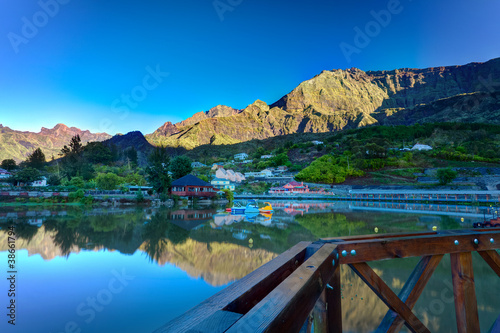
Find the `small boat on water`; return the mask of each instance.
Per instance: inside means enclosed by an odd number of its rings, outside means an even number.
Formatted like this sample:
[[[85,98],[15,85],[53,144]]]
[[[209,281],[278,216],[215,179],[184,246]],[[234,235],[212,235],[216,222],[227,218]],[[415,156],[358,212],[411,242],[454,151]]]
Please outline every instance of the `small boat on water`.
[[[235,201],[233,205],[233,207],[231,207],[231,214],[244,214],[246,209],[247,208],[240,203],[242,202],[236,201]]]
[[[254,200],[249,200],[245,207],[240,201],[235,201],[233,205],[233,207],[231,207],[231,214],[253,214],[253,213],[257,214],[260,212],[259,209],[257,202]]]
[[[259,209],[260,213],[267,214],[271,214],[273,213],[273,209],[271,203],[267,202],[265,202],[266,206],[262,208]]]
[[[245,211],[246,214],[257,214],[260,212],[259,209],[257,202],[255,200],[251,200],[247,203]]]

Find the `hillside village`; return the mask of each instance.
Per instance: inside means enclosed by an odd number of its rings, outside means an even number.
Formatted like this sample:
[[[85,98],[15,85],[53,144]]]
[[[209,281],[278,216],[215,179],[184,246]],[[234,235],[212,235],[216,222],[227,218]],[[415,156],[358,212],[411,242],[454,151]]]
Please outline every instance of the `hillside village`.
[[[402,131],[395,127],[379,126],[322,135],[320,139],[310,140],[308,136],[294,138],[290,141],[268,139],[251,150],[241,143],[229,148],[236,152],[228,156],[219,145],[208,159],[196,159],[196,150],[172,157],[165,149],[157,148],[148,156],[147,163],[141,165],[136,151],[129,149],[119,154],[113,154],[114,148],[98,142],[83,145],[76,135],[61,152],[62,158],[47,161],[41,149],[36,150],[19,165],[9,159],[2,161],[0,172],[1,189],[3,194],[33,190],[41,192],[65,193],[66,201],[92,202],[91,196],[98,197],[102,194],[125,196],[137,201],[143,201],[147,198],[165,200],[169,198],[224,198],[232,200],[235,195],[265,194],[274,195],[333,195],[337,186],[354,186],[358,184],[379,186],[390,185],[433,186],[444,185],[452,182],[473,188],[483,187],[496,189],[499,156],[487,142],[475,143],[487,131],[492,139],[491,145],[495,145],[500,134],[500,126],[478,127],[474,125],[444,123],[409,126]],[[235,150],[239,144],[244,152]],[[487,177],[489,183],[481,185]]]

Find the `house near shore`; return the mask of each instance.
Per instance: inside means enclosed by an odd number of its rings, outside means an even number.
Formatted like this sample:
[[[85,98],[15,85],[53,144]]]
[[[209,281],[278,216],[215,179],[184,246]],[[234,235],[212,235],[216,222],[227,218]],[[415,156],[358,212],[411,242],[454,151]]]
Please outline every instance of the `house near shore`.
[[[216,191],[213,186],[209,183],[204,181],[193,175],[189,174],[176,180],[172,182],[171,187],[170,193],[173,195],[177,195],[183,197],[213,198],[216,194]]]
[[[0,168],[0,179],[6,179],[12,176],[12,173],[4,169]]]
[[[223,168],[219,168],[216,172],[216,178],[225,179],[235,183],[241,183],[241,182],[246,180],[245,176],[242,174],[238,172],[234,172],[233,170],[226,170]]]
[[[43,175],[40,179],[31,183],[30,186],[35,187],[44,187],[48,186],[47,182],[47,178],[44,176]]]
[[[218,178],[214,178],[211,182],[212,186],[216,189],[219,190],[228,189],[232,191],[236,190],[235,189],[235,184],[229,180],[228,179]]]
[[[299,182],[293,181],[288,183],[281,187],[272,187],[269,191],[270,194],[300,194],[309,193],[310,191],[308,187],[308,185],[304,185],[303,182]]]

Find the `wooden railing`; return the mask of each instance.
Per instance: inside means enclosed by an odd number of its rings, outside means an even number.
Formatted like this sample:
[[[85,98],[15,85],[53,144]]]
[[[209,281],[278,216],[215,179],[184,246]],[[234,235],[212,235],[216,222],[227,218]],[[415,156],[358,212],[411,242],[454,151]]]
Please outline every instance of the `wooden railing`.
[[[471,253],[476,251],[500,277],[500,256],[496,250],[500,247],[500,228],[489,229],[460,230],[401,234],[373,235],[323,239],[314,243],[301,242],[274,259],[159,329],[154,333],[167,332],[249,332],[309,332],[314,322],[314,332],[342,332],[340,265],[348,265],[375,293],[390,309],[378,327],[377,332],[398,332],[405,324],[411,332],[430,332],[412,310],[433,273],[445,254],[450,254],[457,326],[459,332],[480,332]],[[366,262],[407,257],[422,257],[398,295],[397,296]],[[500,316],[494,325],[500,332]],[[500,289],[500,284],[491,287]],[[500,294],[500,290],[491,291]]]

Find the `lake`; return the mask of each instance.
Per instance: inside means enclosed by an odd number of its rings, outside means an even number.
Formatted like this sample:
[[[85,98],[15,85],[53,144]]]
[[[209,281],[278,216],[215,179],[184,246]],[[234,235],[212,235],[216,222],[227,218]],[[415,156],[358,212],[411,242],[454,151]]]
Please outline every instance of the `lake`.
[[[321,237],[385,233],[453,229],[469,227],[473,221],[482,220],[482,210],[470,207],[448,206],[435,207],[355,202],[283,202],[272,202],[276,212],[271,216],[256,215],[233,216],[221,213],[225,207],[177,207],[173,209],[126,206],[118,208],[87,208],[76,206],[24,206],[0,207],[0,258],[3,276],[7,275],[8,226],[14,225],[16,236],[16,327],[6,323],[9,283],[4,277],[0,281],[1,311],[0,332],[58,333],[63,332],[151,332],[272,259],[300,241],[314,241]],[[432,332],[456,332],[450,261],[446,255],[432,277],[415,307],[415,313]],[[348,267],[342,267],[344,332],[373,332],[388,309]],[[500,313],[500,300],[498,296],[498,277],[478,255],[474,253],[474,271],[481,327],[486,333]],[[418,257],[369,263],[397,294],[417,262]]]

